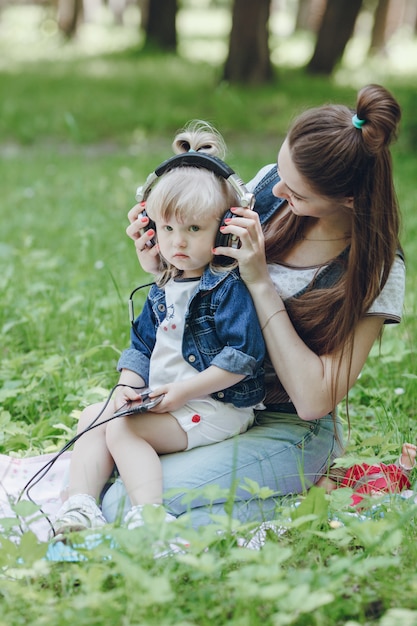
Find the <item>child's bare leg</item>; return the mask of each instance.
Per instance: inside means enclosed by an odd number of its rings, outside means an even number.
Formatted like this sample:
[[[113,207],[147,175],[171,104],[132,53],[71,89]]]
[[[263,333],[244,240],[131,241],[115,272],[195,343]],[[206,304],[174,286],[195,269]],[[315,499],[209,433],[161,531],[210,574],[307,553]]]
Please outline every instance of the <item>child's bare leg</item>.
[[[84,432],[95,420],[103,408],[103,403],[88,406],[81,414],[78,427],[78,433],[83,433],[75,444],[71,457],[69,485],[67,490],[68,497],[58,511],[53,522],[53,534],[60,539],[69,532],[83,530],[89,528],[98,528],[104,525],[106,521],[97,503],[99,495],[113,468],[114,463],[107,449],[105,437],[105,431],[107,424],[101,423],[112,415],[114,411],[113,402],[108,406],[96,422],[100,425]]]
[[[107,448],[105,431],[108,424],[102,424],[89,431],[85,432],[75,444],[71,457],[68,495],[83,494],[88,494],[97,500],[115,465]],[[103,408],[103,403],[97,403],[86,408],[81,414],[77,431],[79,433],[85,430],[94,420]],[[110,403],[96,423],[99,423],[112,416],[115,407]]]
[[[141,415],[119,418],[109,423],[106,433],[107,446],[115,462],[131,501],[132,505],[145,504],[162,504],[162,471],[159,454],[166,454],[183,450],[187,448],[187,436],[174,417],[169,414],[146,413]]]

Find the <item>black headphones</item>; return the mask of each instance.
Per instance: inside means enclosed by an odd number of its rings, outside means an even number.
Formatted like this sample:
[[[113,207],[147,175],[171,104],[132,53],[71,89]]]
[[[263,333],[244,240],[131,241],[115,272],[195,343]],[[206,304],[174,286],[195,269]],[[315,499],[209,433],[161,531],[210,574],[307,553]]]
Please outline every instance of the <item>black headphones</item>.
[[[246,208],[253,209],[255,201],[254,194],[249,192],[242,181],[233,170],[227,164],[217,157],[200,152],[190,151],[173,156],[162,163],[147,177],[145,184],[137,188],[136,195],[136,199],[139,203],[145,201],[158,178],[168,171],[174,169],[185,166],[192,166],[206,169],[229,182],[237,194],[239,205]],[[239,241],[237,237],[233,235],[223,235],[219,229],[216,238],[215,247],[221,246],[239,248]],[[224,225],[224,219],[232,217],[234,215],[228,210],[223,217],[220,225]],[[141,235],[150,228],[155,229],[154,223],[150,221],[146,228],[141,231]],[[138,217],[147,217],[146,211],[143,211]],[[153,238],[148,245],[152,246],[156,243]]]

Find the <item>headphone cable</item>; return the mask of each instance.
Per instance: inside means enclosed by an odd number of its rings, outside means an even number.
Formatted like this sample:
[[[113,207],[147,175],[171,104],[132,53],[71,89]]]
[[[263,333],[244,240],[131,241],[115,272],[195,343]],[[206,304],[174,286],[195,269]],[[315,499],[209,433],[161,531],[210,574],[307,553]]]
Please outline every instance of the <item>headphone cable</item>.
[[[98,423],[97,422],[108,406],[114,391],[119,387],[129,387],[135,390],[143,389],[146,387],[135,387],[121,383],[118,383],[112,388],[105,401],[103,406],[97,415],[87,427],[73,437],[47,462],[32,476],[21,490],[15,504],[20,502],[25,492],[27,497],[30,502],[39,507],[39,510],[45,518],[50,526],[53,533],[55,534],[52,522],[48,516],[36,502],[30,497],[30,492],[46,475],[63,453],[69,450],[84,434],[97,427],[107,423],[120,416],[120,411],[125,407],[127,408],[130,403],[126,403],[114,414],[105,420]]]

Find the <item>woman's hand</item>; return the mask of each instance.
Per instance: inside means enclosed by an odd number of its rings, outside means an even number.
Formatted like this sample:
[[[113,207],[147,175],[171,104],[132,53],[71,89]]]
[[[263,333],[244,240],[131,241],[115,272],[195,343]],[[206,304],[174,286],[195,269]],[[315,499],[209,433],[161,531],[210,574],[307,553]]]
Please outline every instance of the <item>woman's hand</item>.
[[[136,204],[128,213],[128,218],[130,223],[125,232],[134,242],[138,259],[141,266],[146,272],[154,274],[158,272],[159,266],[159,244],[151,245],[151,240],[155,237],[155,233],[154,229],[143,230],[148,226],[150,220],[147,216],[143,217],[142,214],[146,203]]]
[[[234,206],[231,210],[235,217],[225,220],[226,224],[221,230],[222,234],[233,234],[238,236],[241,244],[239,248],[223,247],[217,247],[214,254],[227,256],[237,260],[242,278],[247,285],[264,280],[269,280],[265,255],[265,250],[264,237],[258,214],[252,210]]]

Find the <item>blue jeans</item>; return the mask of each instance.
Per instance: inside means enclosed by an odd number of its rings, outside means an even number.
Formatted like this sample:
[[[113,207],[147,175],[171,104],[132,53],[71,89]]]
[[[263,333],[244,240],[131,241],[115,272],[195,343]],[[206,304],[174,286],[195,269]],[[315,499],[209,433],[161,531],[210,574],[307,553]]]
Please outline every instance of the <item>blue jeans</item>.
[[[191,524],[196,527],[210,523],[212,514],[225,513],[225,502],[229,513],[231,508],[232,516],[244,522],[271,519],[278,498],[286,495],[301,493],[313,485],[328,468],[335,458],[343,454],[341,428],[337,422],[338,439],[335,435],[335,425],[330,415],[314,421],[303,421],[296,415],[263,411],[257,413],[254,426],[245,433],[219,443],[182,452],[162,456],[164,483],[164,504],[168,512],[178,517],[189,512]],[[103,513],[109,522],[121,517],[130,505],[122,480],[118,478],[105,494],[102,503]],[[252,489],[254,480],[260,488],[267,487],[274,493],[262,494]]]

